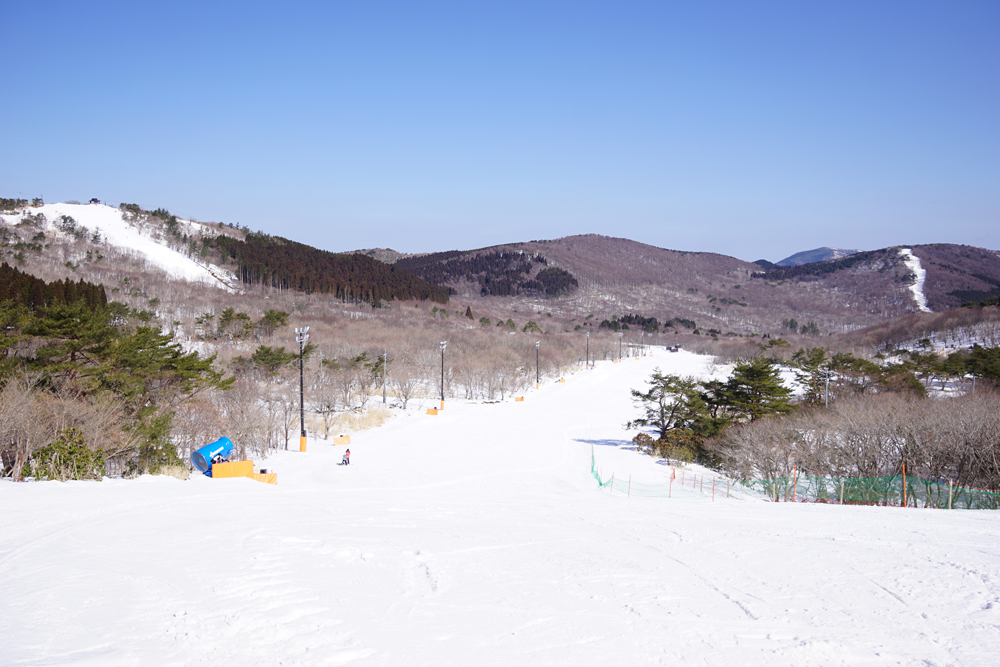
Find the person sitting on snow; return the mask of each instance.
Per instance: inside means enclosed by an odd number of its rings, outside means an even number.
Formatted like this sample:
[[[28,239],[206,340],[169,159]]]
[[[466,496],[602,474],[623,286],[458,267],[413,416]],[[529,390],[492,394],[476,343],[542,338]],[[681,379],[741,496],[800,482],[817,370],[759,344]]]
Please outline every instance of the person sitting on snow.
[[[343,457],[341,466],[342,465],[349,465],[350,461],[350,451],[351,450],[347,449]]]

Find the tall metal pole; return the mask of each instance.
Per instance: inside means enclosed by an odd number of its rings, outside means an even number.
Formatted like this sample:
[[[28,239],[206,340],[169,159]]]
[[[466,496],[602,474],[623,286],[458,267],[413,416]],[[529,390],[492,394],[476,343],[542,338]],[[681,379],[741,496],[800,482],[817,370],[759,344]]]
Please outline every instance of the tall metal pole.
[[[440,342],[441,358],[441,408],[443,411],[444,405],[444,354],[447,343],[446,341]]]
[[[825,407],[828,408],[829,406],[829,394],[830,372],[828,368],[825,374]]]
[[[590,368],[589,355],[589,332],[590,331],[586,332],[587,356],[587,359],[586,366],[588,370]]]
[[[384,349],[383,360],[383,381],[382,385],[383,393],[383,405],[387,404],[386,403],[386,378],[387,356],[387,349]]]
[[[536,391],[539,387],[540,382],[539,369],[539,355],[540,341],[536,341]]]
[[[619,332],[619,363],[622,359],[622,342],[623,332]]]
[[[309,326],[301,328],[295,328],[296,337],[295,341],[299,344],[300,352],[300,452],[306,452],[306,431],[304,423],[304,346],[308,339]]]
[[[300,349],[300,437],[303,439],[300,443],[300,448],[304,448],[304,438],[306,437],[306,433],[304,423],[304,348],[301,341],[299,345]]]

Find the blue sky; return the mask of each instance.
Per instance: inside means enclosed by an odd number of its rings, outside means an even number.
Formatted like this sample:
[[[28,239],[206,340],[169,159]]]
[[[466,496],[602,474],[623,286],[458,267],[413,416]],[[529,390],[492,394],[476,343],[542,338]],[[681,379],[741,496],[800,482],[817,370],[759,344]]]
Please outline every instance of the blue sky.
[[[132,202],[202,220],[233,222],[335,251],[377,246],[412,252],[465,248],[583,233],[622,236],[663,247],[775,260],[819,245],[867,249],[899,244],[946,242],[1000,248],[1000,2],[664,3],[209,3],[6,2],[0,5],[4,36],[0,65],[6,93],[0,112],[4,149],[0,167],[0,196]]]

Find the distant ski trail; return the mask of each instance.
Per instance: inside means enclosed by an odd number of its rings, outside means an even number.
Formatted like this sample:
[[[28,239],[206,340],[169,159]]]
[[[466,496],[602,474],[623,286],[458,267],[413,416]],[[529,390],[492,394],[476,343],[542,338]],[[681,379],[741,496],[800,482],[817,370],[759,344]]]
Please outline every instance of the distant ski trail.
[[[912,252],[911,248],[900,248],[900,253],[906,266],[913,272],[916,277],[915,281],[910,287],[918,308],[922,312],[932,312],[928,306],[926,297],[923,290],[926,278],[926,270],[922,268],[920,261]]]

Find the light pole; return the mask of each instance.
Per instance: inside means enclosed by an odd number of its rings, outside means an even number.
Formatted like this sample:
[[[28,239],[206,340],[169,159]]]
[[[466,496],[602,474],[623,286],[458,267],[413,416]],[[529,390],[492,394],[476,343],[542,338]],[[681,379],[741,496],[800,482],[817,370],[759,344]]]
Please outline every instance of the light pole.
[[[443,411],[444,405],[444,355],[447,341],[440,342],[441,360],[441,408]]]
[[[387,349],[384,349],[383,360],[383,380],[382,384],[383,394],[383,405],[387,404],[386,403],[386,384],[387,362]]]
[[[309,326],[300,328],[296,328],[295,331],[296,336],[295,340],[298,344],[300,349],[300,452],[306,452],[306,431],[304,423],[304,346],[308,339]]]
[[[536,341],[536,391],[539,387],[539,355],[540,341]]]
[[[619,363],[622,359],[622,342],[623,332],[619,331]]]
[[[590,368],[589,357],[589,332],[590,331],[586,332],[586,341],[587,347],[586,360],[587,358],[586,364],[586,368],[589,369]]]

